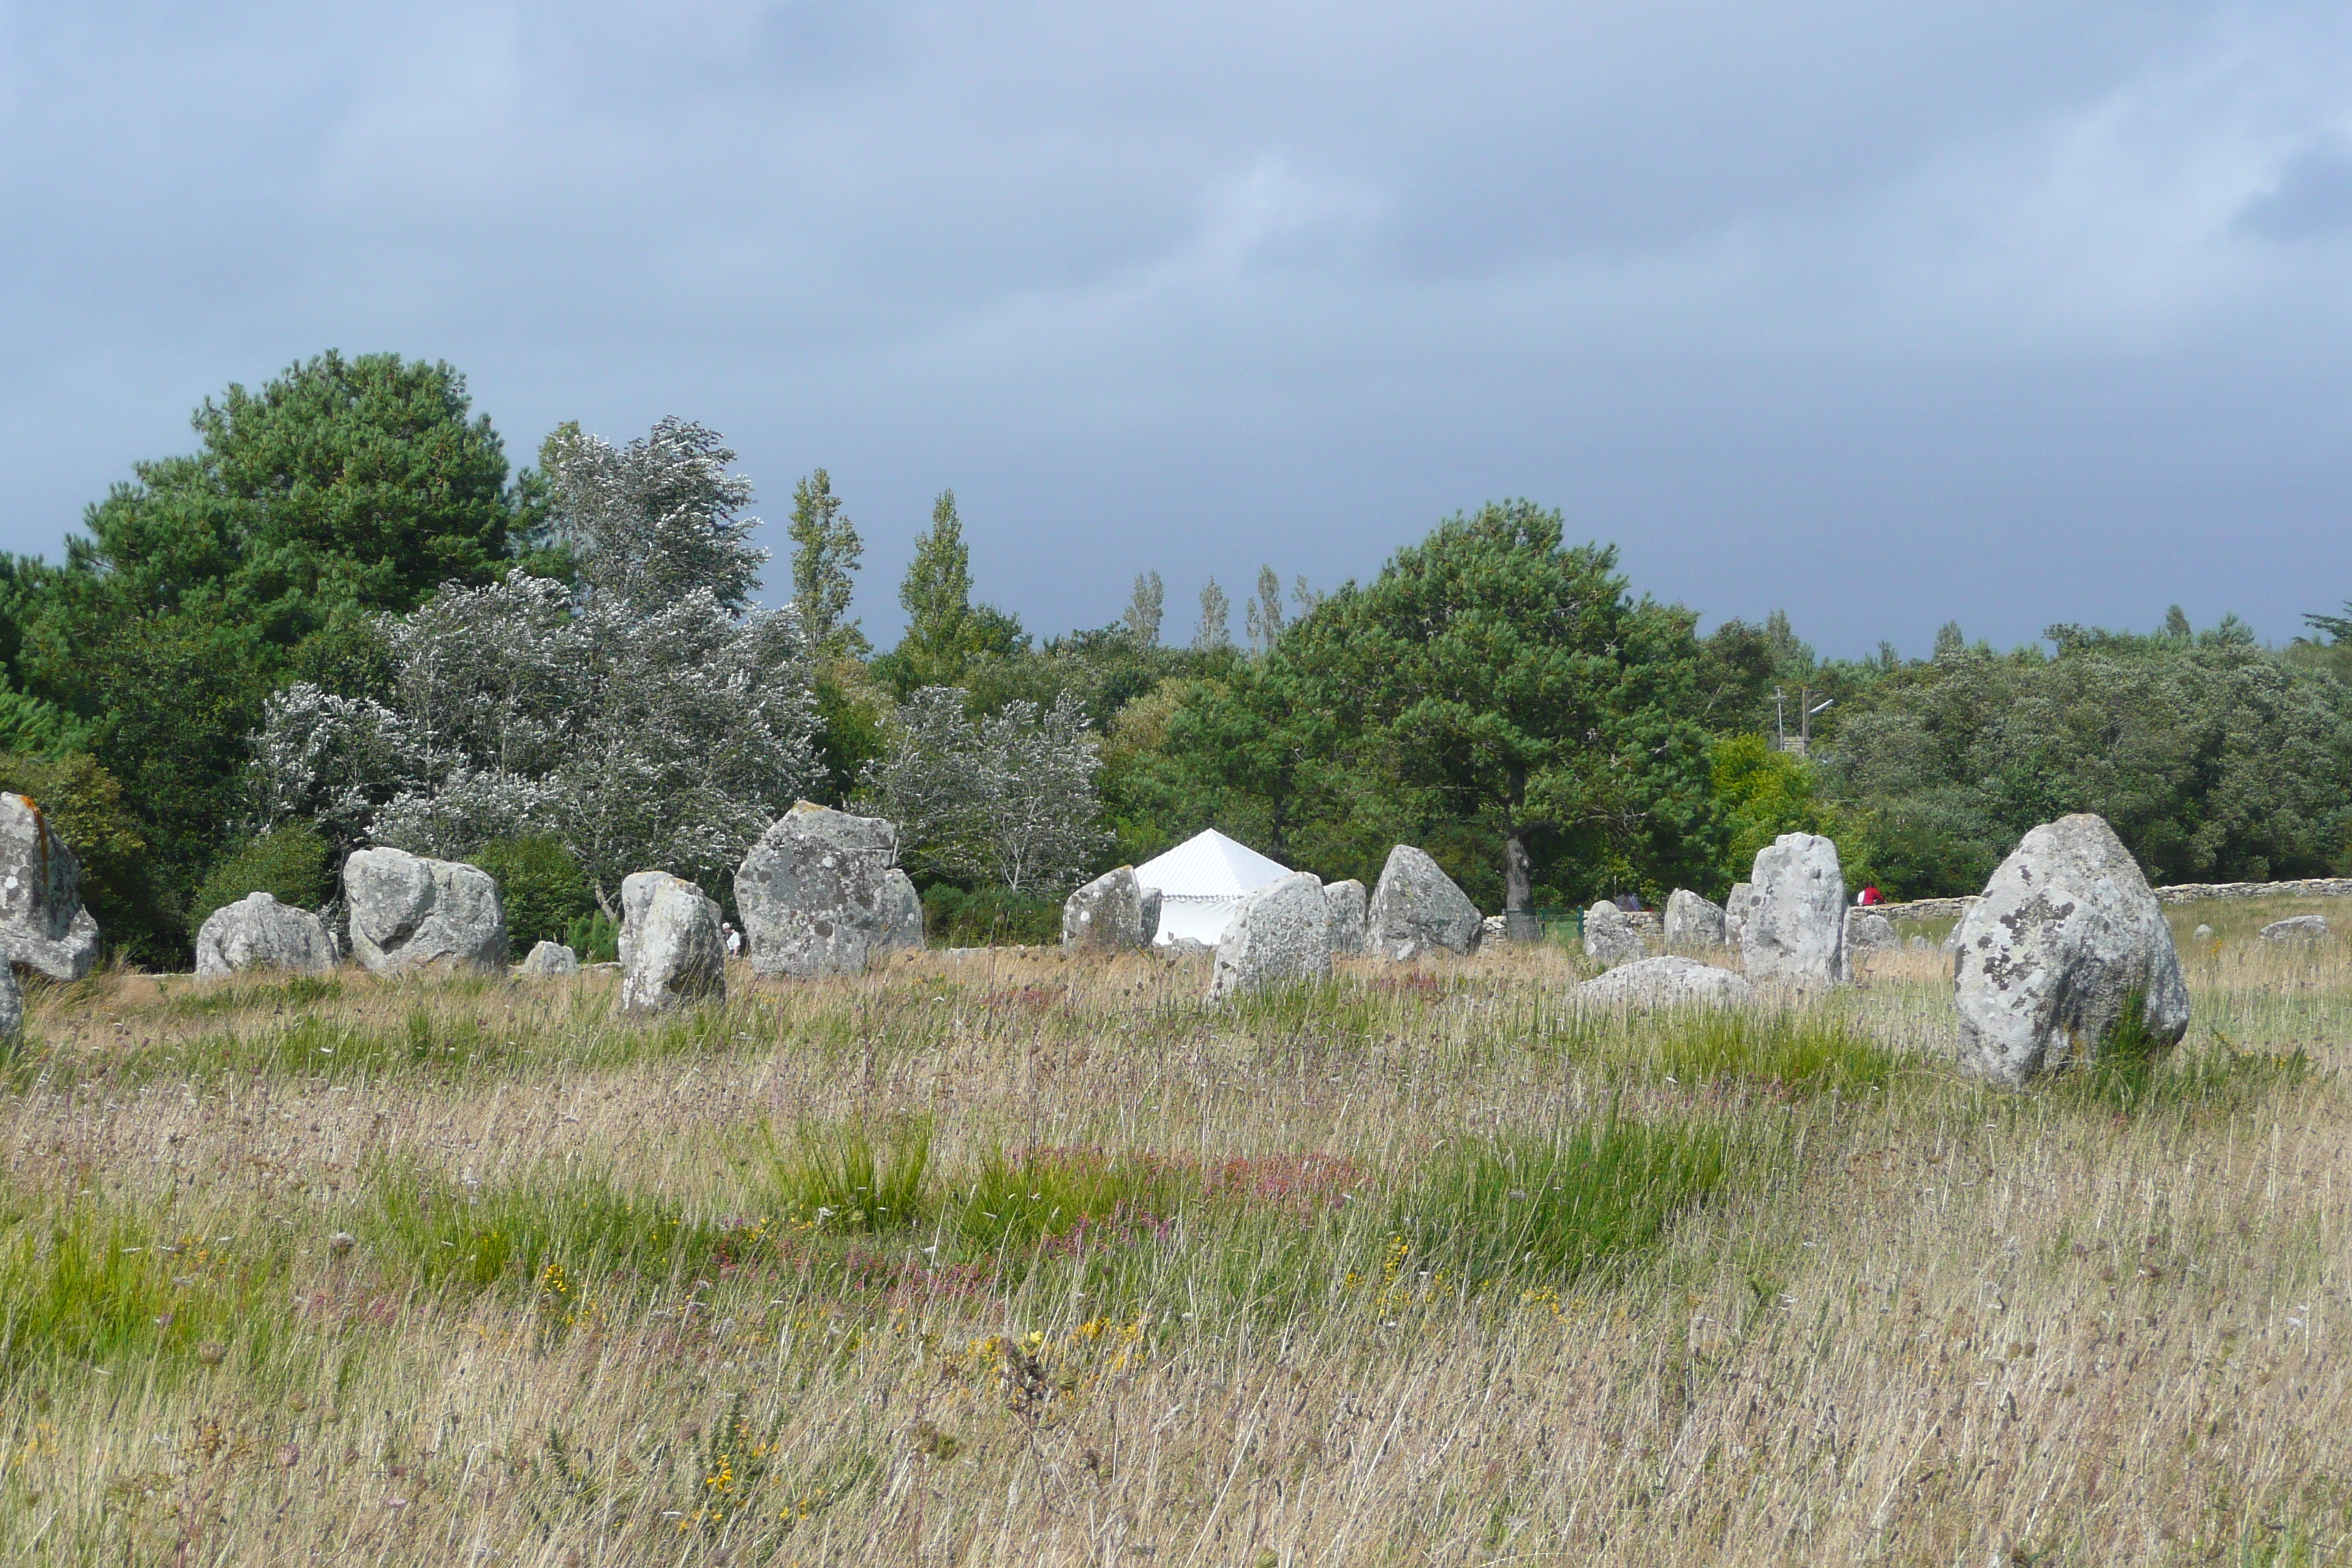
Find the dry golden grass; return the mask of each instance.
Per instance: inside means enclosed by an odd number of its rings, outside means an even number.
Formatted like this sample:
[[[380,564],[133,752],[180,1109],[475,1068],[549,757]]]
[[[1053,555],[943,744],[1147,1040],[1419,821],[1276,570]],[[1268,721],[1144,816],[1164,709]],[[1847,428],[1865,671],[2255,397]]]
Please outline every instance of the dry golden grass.
[[[1577,1018],[1563,995],[1585,967],[1557,948],[1410,970],[1356,967],[1328,989],[1212,1011],[1199,965],[928,955],[861,980],[786,987],[736,973],[730,1006],[656,1026],[615,1023],[610,980],[293,985],[111,974],[37,994],[0,1121],[0,1544],[23,1563],[2319,1563],[2352,1542],[2344,1060],[2352,969],[2343,943],[2267,949],[2241,937],[2189,957],[2198,1019],[2178,1061],[2145,1083],[2081,1078],[2025,1095],[1991,1094],[1950,1071],[1948,962],[1936,952],[1881,956],[1856,987],[1728,1036],[1697,1019]],[[1419,1212],[1472,1148],[1522,1160],[1547,1140],[1610,1126],[1658,1131],[1721,1154],[1720,1179],[1591,1266],[1451,1261],[1528,1194],[1475,1189],[1458,1214]],[[904,1142],[929,1129],[933,1200],[919,1224],[855,1232],[813,1208],[797,1151],[851,1129]],[[1140,1185],[1091,1228],[992,1232],[974,1215],[995,1173],[1040,1147]]]

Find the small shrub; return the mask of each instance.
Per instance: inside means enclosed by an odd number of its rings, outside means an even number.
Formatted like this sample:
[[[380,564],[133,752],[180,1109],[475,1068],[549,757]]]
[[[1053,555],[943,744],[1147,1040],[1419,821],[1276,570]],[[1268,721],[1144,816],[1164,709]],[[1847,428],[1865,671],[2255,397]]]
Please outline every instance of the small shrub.
[[[617,962],[619,926],[600,910],[593,910],[587,914],[573,919],[563,929],[562,939],[565,945],[570,945],[582,963]]]
[[[993,887],[966,890],[940,884],[925,890],[922,896],[927,936],[950,946],[976,946],[1054,943],[1060,941],[1062,901]]]
[[[331,895],[329,845],[309,823],[295,820],[244,843],[211,871],[200,886],[190,907],[188,925],[193,933],[211,913],[256,891],[268,891],[280,902],[302,910],[315,909]]]
[[[574,857],[559,841],[544,836],[491,841],[477,849],[468,858],[498,880],[511,947],[519,955],[541,940],[564,940],[574,924],[597,913],[593,893]]]

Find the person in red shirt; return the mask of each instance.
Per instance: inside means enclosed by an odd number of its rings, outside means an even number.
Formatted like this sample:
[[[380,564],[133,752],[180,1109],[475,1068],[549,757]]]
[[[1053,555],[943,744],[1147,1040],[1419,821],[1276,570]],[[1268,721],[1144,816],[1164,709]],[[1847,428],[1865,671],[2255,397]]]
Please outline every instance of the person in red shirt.
[[[1874,884],[1862,889],[1857,899],[1857,903],[1864,907],[1875,906],[1883,901],[1879,889]]]

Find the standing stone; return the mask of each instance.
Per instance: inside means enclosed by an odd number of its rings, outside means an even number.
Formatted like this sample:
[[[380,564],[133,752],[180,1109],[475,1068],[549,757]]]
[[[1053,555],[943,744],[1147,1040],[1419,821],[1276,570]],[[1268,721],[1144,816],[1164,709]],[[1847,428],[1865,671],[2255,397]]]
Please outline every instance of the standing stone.
[[[1400,844],[1392,848],[1368,905],[1366,947],[1372,954],[1396,963],[1437,951],[1466,955],[1476,948],[1481,932],[1483,919],[1470,900],[1425,851]]]
[[[1725,944],[1735,949],[1742,948],[1744,925],[1747,911],[1752,902],[1753,884],[1740,881],[1732,887],[1725,902]]]
[[[1583,923],[1583,951],[1587,956],[1611,968],[1648,958],[1648,948],[1640,932],[1634,930],[1625,912],[1611,900],[1597,901],[1586,913]]]
[[[1859,908],[1850,910],[1846,922],[1845,942],[1849,952],[1897,949],[1900,943],[1893,922],[1885,915]]]
[[[1151,934],[1156,934],[1156,919],[1150,934],[1144,932],[1145,894],[1131,867],[1122,866],[1074,890],[1066,900],[1062,919],[1062,946],[1066,952],[1104,953],[1140,950],[1149,945]]]
[[[747,856],[734,877],[735,891],[750,943],[751,961],[756,973],[804,977],[863,972],[870,954],[886,947],[893,928],[888,876],[896,857],[897,829],[885,819],[853,816],[803,801],[770,827]]]
[[[1163,908],[1164,891],[1156,888],[1148,888],[1143,890],[1141,927],[1144,946],[1148,948],[1156,942]]]
[[[498,884],[488,873],[472,865],[421,858],[395,848],[379,847],[353,852],[341,870],[353,952],[371,972],[390,974],[424,967],[500,967],[507,962],[508,940]]]
[[[1211,1001],[1276,984],[1326,978],[1331,973],[1330,907],[1319,879],[1310,872],[1294,872],[1249,894],[1240,903],[1217,945],[1209,992]]]
[[[21,985],[11,963],[0,961],[0,1041],[14,1043],[22,1039],[24,1005]]]
[[[1330,946],[1335,956],[1357,955],[1365,950],[1368,900],[1367,890],[1360,880],[1352,879],[1325,885],[1324,891],[1330,915]]]
[[[885,874],[885,902],[886,926],[880,944],[884,948],[922,950],[926,944],[923,910],[920,897],[910,878],[904,870],[894,867]]]
[[[2191,931],[2192,941],[2200,942],[2210,942],[2215,939],[2212,928],[2208,924],[2200,923]]]
[[[1755,999],[1752,986],[1742,976],[1685,956],[1670,955],[1640,960],[1615,967],[1606,974],[1580,985],[1574,993],[1579,1002],[1641,1009],[1745,1005]]]
[[[79,899],[79,861],[37,805],[21,795],[0,794],[0,950],[8,960],[59,980],[78,980],[88,974],[98,957],[100,931]]]
[[[1838,854],[1833,841],[1813,834],[1782,835],[1756,856],[1742,930],[1741,949],[1749,980],[1806,984],[1838,984],[1849,978],[1843,940],[1847,905]]]
[[[2021,1086],[2042,1072],[2097,1058],[2134,995],[2139,999],[2143,1027],[2160,1045],[2177,1044],[2189,1025],[2189,1003],[2168,924],[2139,868],[2103,817],[2081,813],[2037,827],[2026,834],[1958,923],[1955,981],[1962,1062],[1999,1085]]]
[[[621,1008],[625,1012],[656,1012],[706,999],[725,1000],[724,941],[720,908],[694,883],[664,871],[632,873],[621,885],[624,921],[619,942],[622,969]]]
[[[1664,913],[1664,942],[1670,950],[1724,946],[1726,942],[1726,910],[1689,889],[1677,889],[1669,897]]]
[[[571,946],[542,939],[536,943],[518,968],[518,973],[534,976],[560,976],[576,974],[581,967],[577,955]]]
[[[2329,926],[2325,917],[2314,913],[2286,918],[2264,926],[2259,934],[2262,941],[2273,942],[2316,940],[2329,935]]]
[[[332,968],[336,957],[330,933],[317,914],[280,903],[268,891],[255,891],[239,900],[219,907],[203,922],[195,941],[195,973],[200,976],[222,975],[249,969],[272,969],[317,973]]]

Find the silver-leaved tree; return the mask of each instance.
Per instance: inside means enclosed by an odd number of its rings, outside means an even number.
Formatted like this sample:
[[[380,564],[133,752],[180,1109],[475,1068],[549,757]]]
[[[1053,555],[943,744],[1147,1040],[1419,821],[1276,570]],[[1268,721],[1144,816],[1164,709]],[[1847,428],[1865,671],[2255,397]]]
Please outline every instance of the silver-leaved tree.
[[[967,692],[948,686],[917,689],[894,717],[887,752],[865,773],[861,797],[866,807],[898,824],[902,855],[915,868],[1039,893],[1061,892],[1073,886],[1108,837],[1099,826],[1097,742],[1075,696],[1066,693],[1048,710],[1028,701],[1012,701],[992,716],[967,718]]]
[[[750,484],[725,468],[734,455],[702,427],[670,418],[624,447],[568,429],[549,444],[552,523],[576,561],[575,586],[519,574],[486,588],[446,588],[411,615],[380,623],[394,671],[388,700],[347,697],[299,684],[274,697],[254,750],[261,814],[269,824],[306,816],[340,843],[379,842],[433,855],[462,855],[493,839],[546,833],[577,858],[607,913],[616,915],[620,879],[644,868],[703,878],[725,871],[819,774],[807,644],[794,612],[747,609],[766,552],[748,543]]]

